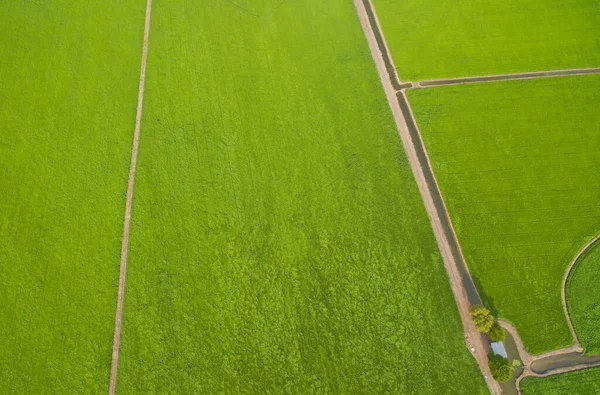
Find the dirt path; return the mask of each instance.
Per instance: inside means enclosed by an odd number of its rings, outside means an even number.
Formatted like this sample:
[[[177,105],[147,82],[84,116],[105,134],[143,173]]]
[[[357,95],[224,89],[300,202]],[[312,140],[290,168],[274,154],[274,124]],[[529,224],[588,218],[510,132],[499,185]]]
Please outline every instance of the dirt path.
[[[143,44],[142,59],[141,64],[137,108],[128,181],[121,253],[118,293],[113,343],[109,389],[109,394],[114,395],[116,386],[117,373],[123,310],[127,261],[128,247],[128,239],[129,235],[133,193],[135,175],[142,113],[146,69],[151,9],[152,0],[147,0]]]
[[[430,80],[421,81],[411,84],[411,87],[416,88],[421,88],[451,85],[485,82],[491,82],[509,80],[515,80],[539,78],[576,75],[595,74],[600,74],[600,67],[594,68],[566,69],[544,71],[506,74],[483,76],[475,76],[455,78]]]
[[[399,77],[388,47],[383,35],[381,27],[373,6],[370,0],[362,0],[364,9],[371,28],[372,37],[375,41],[386,70],[389,77],[389,81],[394,89],[397,91],[407,88],[412,87],[412,83],[402,83]]]
[[[402,109],[400,100],[402,91],[397,98],[394,83],[395,68],[391,63],[394,73],[390,73],[386,65],[386,60],[392,62],[385,45],[381,45],[383,37],[380,31],[376,35],[374,31],[378,29],[374,16],[372,5],[369,0],[353,0],[381,81],[401,139],[430,220],[432,225],[450,282],[451,287],[464,328],[466,341],[470,348],[474,349],[473,354],[492,394],[501,394],[500,385],[492,379],[487,363],[487,348],[481,335],[473,325],[468,312],[470,305],[469,298],[463,282],[463,275],[457,264],[451,243],[439,212],[440,206],[434,200],[435,193],[431,190],[432,184],[435,180],[426,176],[425,167],[419,159],[419,155],[408,126],[413,124],[412,120],[408,122]],[[419,149],[419,151],[423,160],[423,151]],[[432,175],[431,169],[427,169],[427,173]]]

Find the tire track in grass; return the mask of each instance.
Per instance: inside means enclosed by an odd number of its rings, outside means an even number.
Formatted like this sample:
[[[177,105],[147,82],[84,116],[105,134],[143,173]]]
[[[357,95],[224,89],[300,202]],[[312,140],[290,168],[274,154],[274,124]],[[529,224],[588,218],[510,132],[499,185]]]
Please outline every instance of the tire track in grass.
[[[134,183],[136,167],[141,122],[143,102],[147,57],[150,22],[152,0],[147,0],[144,30],[142,57],[139,82],[138,99],[130,165],[127,190],[122,243],[120,266],[117,303],[113,343],[111,366],[109,388],[109,395],[115,394],[117,375],[118,361],[120,345],[125,285],[130,224]]]

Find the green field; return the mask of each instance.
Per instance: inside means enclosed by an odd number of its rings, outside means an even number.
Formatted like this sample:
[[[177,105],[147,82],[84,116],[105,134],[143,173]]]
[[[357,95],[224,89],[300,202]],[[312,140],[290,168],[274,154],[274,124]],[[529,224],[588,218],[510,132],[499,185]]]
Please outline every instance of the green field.
[[[105,393],[108,383],[126,184],[137,95],[144,8],[139,1],[21,1],[3,2],[0,19],[0,220],[0,392],[32,394]]]
[[[123,337],[117,390],[121,393],[460,393],[478,394],[486,390],[483,379],[463,343],[463,331],[427,216],[407,162],[352,3],[345,0],[254,3],[248,11],[223,1],[177,1],[154,3],[143,123],[133,212]]]
[[[523,395],[587,395],[600,394],[600,368],[592,368],[551,376],[544,378],[528,377],[522,380],[520,384],[520,388]]]
[[[567,300],[569,312],[573,323],[574,328],[581,344],[587,354],[600,354],[600,243],[597,242],[580,258],[573,268],[568,279],[567,290]]]
[[[501,317],[513,322],[530,352],[538,353],[571,344],[572,340],[561,303],[561,283],[568,264],[585,243],[600,231],[600,179],[597,175],[600,161],[600,111],[600,76],[595,75],[477,84],[410,90],[408,94],[439,184],[472,275],[487,305]]]
[[[401,79],[407,81],[414,81],[426,79],[572,68],[600,67],[600,8],[597,0],[511,0],[507,1],[493,0],[455,1],[438,0],[373,0],[387,43]]]

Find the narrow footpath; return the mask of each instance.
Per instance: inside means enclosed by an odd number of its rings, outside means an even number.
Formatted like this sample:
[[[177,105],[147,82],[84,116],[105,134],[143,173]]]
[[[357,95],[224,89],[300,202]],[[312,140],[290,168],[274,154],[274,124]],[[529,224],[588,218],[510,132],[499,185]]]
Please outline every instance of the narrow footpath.
[[[139,84],[134,134],[133,139],[127,190],[121,253],[119,277],[116,313],[111,364],[110,380],[109,385],[109,394],[114,395],[116,387],[118,362],[119,355],[124,299],[129,235],[134,183],[135,176],[140,133],[142,113],[147,57],[150,23],[152,0],[147,0],[146,9],[144,33],[142,56]]]

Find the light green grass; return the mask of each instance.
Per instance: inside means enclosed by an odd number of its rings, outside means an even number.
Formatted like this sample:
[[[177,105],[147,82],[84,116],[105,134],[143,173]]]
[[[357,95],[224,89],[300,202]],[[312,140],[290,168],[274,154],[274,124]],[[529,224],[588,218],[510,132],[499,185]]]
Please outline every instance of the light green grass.
[[[600,353],[600,243],[597,242],[580,258],[573,268],[569,276],[567,284],[567,302],[569,311],[573,325],[582,346],[587,354],[596,354]]]
[[[400,142],[352,3],[345,0],[311,0],[255,3],[257,18],[221,0],[187,1],[154,2],[145,102],[133,212],[123,337],[117,391],[121,393],[300,393],[481,393],[486,386],[462,339],[463,330],[429,223]]]
[[[0,252],[0,392],[30,394],[105,393],[108,383],[126,183],[135,113],[143,28],[144,6],[137,1],[19,1],[3,2],[0,17]]]
[[[600,230],[600,178],[597,173],[600,160],[600,111],[600,76],[577,76],[409,90],[409,98],[423,137],[435,173],[471,272],[487,304],[502,317],[514,323],[529,351],[538,353],[571,344],[572,340],[561,303],[561,283],[568,264],[587,241]]]
[[[408,81],[438,78],[534,71],[567,68],[600,67],[600,8],[597,0],[485,0],[463,1],[435,0],[372,0],[382,27],[385,38],[401,79]]]
[[[551,376],[544,378],[528,377],[522,380],[520,384],[520,388],[523,395],[587,395],[600,394],[600,368],[592,368]]]

